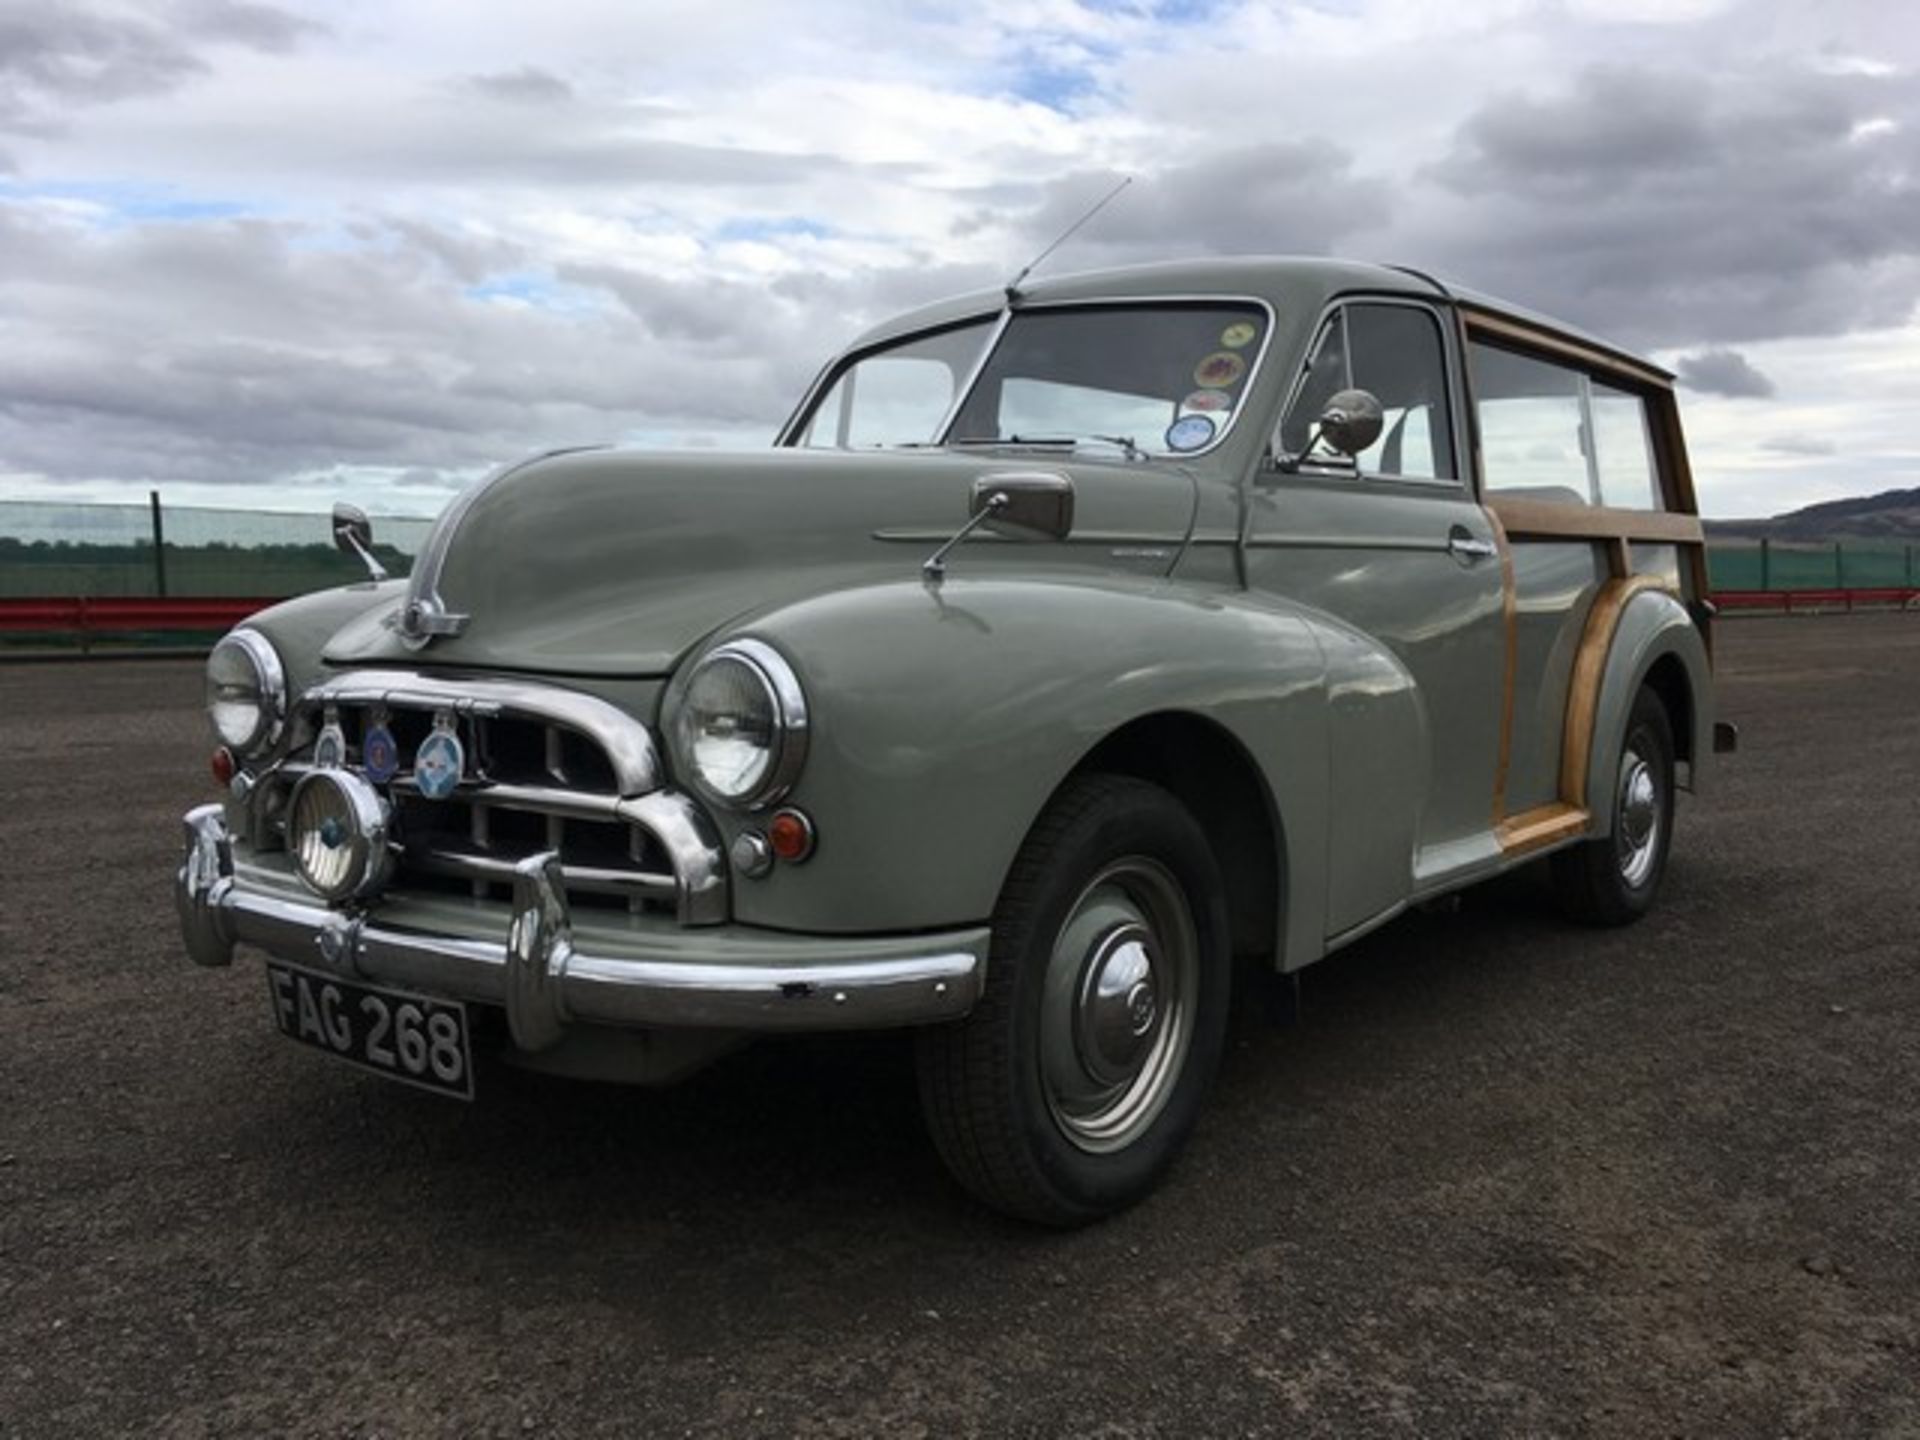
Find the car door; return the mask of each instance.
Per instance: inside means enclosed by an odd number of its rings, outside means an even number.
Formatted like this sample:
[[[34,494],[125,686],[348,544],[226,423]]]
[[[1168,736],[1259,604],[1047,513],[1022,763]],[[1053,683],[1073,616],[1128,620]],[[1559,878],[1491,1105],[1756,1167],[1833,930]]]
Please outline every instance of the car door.
[[[1275,439],[1275,454],[1288,458],[1262,471],[1250,493],[1246,548],[1249,582],[1331,616],[1329,653],[1331,782],[1329,938],[1373,919],[1444,876],[1498,860],[1491,832],[1504,705],[1506,623],[1503,566],[1492,523],[1465,478],[1454,340],[1435,308],[1416,302],[1370,298],[1341,304],[1327,315]],[[1424,720],[1424,751],[1394,754],[1365,723],[1370,681],[1344,684],[1342,674],[1367,675],[1367,658],[1390,657],[1412,679]],[[1377,443],[1352,461],[1312,442],[1313,424],[1335,391],[1358,386],[1380,399],[1386,420]]]

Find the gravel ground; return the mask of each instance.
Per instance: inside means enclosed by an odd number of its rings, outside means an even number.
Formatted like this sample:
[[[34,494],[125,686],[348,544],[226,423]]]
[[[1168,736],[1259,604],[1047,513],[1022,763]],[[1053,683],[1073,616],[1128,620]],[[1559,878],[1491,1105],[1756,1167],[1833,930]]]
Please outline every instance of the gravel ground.
[[[197,665],[165,662],[0,667],[0,1335],[0,1430],[8,1434],[257,1434],[1194,1435],[1267,1434],[1920,1435],[1920,974],[1917,969],[1920,616],[1747,620],[1722,626],[1722,713],[1743,725],[1743,748],[1685,808],[1662,909],[1626,933],[1567,930],[1524,876],[1393,925],[1305,977],[1303,1025],[1273,1029],[1249,1006],[1203,1128],[1169,1185],[1137,1211],[1080,1234],[1037,1234],[982,1214],[949,1185],[918,1125],[906,1048],[895,1039],[769,1044],[672,1091],[649,1092],[513,1077],[461,1108],[301,1051],[274,1034],[258,959],[211,973],[183,960],[169,899],[180,811],[207,794]]]

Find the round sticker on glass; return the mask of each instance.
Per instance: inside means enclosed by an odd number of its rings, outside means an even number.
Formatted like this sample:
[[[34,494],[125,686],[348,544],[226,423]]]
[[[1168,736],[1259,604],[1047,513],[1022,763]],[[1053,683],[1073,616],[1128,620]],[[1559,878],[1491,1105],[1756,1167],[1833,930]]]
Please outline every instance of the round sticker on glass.
[[[1203,448],[1213,439],[1216,429],[1215,422],[1206,414],[1193,414],[1180,419],[1169,427],[1165,435],[1165,443],[1172,452],[1188,452]]]
[[[1245,373],[1245,362],[1238,354],[1222,350],[1208,356],[1197,366],[1194,375],[1194,383],[1203,388],[1220,388],[1232,385],[1239,381]]]
[[[1180,403],[1183,411],[1206,413],[1219,413],[1232,409],[1233,397],[1226,391],[1214,389],[1202,389],[1191,393]]]
[[[1257,334],[1257,327],[1251,322],[1242,321],[1231,324],[1224,329],[1220,337],[1220,344],[1227,349],[1236,350],[1244,348],[1254,340]]]

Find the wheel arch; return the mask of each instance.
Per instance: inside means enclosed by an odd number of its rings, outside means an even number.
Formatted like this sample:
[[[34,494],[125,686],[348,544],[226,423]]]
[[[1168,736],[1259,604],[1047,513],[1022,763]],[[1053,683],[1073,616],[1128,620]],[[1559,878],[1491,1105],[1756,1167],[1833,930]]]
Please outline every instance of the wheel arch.
[[[1191,812],[1209,838],[1225,885],[1234,957],[1273,957],[1282,940],[1286,900],[1287,840],[1282,818],[1259,765],[1234,734],[1212,720],[1189,712],[1165,711],[1134,718],[1102,739],[1077,763],[1067,778],[1096,772],[1122,774],[1149,781],[1168,791]]]
[[[1710,744],[1712,717],[1711,673],[1703,639],[1680,601],[1664,590],[1646,589],[1633,595],[1618,618],[1596,704],[1585,773],[1586,799],[1604,793],[1622,743],[1635,697],[1644,687],[1653,691],[1666,708],[1673,734],[1677,759],[1685,764],[1684,788],[1697,790]],[[1611,835],[1612,819],[1608,808],[1592,804],[1592,836]]]

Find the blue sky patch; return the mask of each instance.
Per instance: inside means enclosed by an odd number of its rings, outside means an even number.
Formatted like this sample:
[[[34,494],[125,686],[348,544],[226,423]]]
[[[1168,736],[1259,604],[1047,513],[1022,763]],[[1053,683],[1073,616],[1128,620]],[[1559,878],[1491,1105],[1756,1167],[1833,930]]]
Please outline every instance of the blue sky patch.
[[[820,221],[800,216],[777,216],[755,217],[730,218],[711,232],[710,240],[715,244],[771,241],[796,236],[823,240],[834,233],[831,227]]]
[[[45,199],[78,201],[101,208],[103,224],[132,224],[158,222],[200,222],[262,213],[259,205],[191,196],[171,186],[116,182],[25,182],[0,179],[0,199],[17,200]]]

